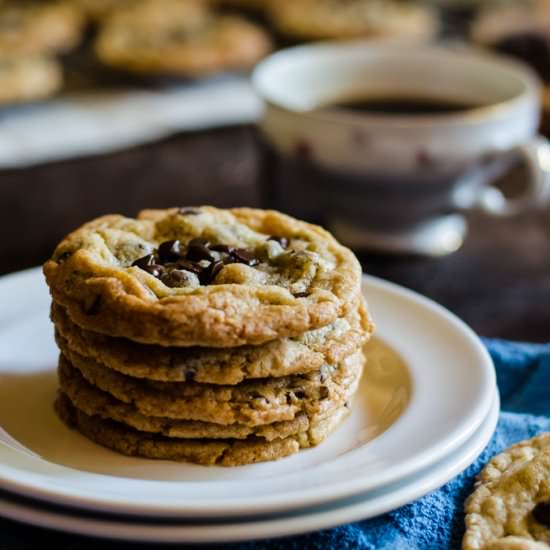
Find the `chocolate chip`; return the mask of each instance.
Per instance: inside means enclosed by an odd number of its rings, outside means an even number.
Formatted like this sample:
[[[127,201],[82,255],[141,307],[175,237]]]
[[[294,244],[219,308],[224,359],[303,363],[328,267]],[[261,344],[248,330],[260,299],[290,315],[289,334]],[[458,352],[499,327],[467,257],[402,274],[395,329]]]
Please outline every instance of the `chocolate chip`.
[[[321,386],[320,389],[320,399],[323,400],[328,398],[329,396],[329,391],[327,387],[323,386]]]
[[[294,296],[296,298],[304,298],[308,296],[310,294],[307,292],[297,292],[299,293],[295,293]]]
[[[170,261],[174,261],[178,259],[182,256],[181,244],[179,240],[170,240],[164,242],[160,244],[158,248],[158,252],[160,259],[162,263],[166,263]]]
[[[193,381],[195,377],[196,373],[196,370],[192,368],[188,367],[183,367],[182,372],[185,378],[185,381]]]
[[[209,249],[210,243],[207,239],[201,238],[193,238],[188,244],[187,259],[194,261],[207,260],[211,261],[215,259]]]
[[[101,306],[102,299],[100,295],[97,295],[87,301],[84,308],[84,313],[87,315],[95,315],[98,313]]]
[[[175,265],[178,268],[183,269],[189,271],[198,275],[202,274],[204,270],[200,265],[192,261],[183,259],[184,260],[178,260]]]
[[[297,390],[299,391],[294,391],[294,394],[297,399],[301,399],[305,398],[305,392],[302,390]]]
[[[190,216],[202,214],[200,210],[187,207],[181,207],[183,208],[179,208],[177,213],[180,215],[186,216],[190,215],[192,215]]]
[[[157,278],[159,278],[165,273],[165,269],[164,266],[157,264],[150,264],[152,265],[148,265],[141,267],[140,265],[140,268]]]
[[[286,237],[280,236],[271,236],[266,240],[270,241],[274,241],[280,244],[280,246],[284,249],[288,248],[289,241]]]
[[[240,248],[234,250],[231,254],[232,258],[238,262],[243,263],[249,266],[253,266],[258,265],[259,261],[256,257],[253,251],[248,250],[246,249]]]
[[[189,241],[188,245],[191,246],[200,246],[209,247],[211,243],[206,238],[198,237],[199,238],[194,238]]]
[[[205,284],[207,284],[211,283],[215,279],[219,272],[223,269],[224,265],[225,265],[223,261],[219,260],[221,261],[216,261],[211,264],[208,270],[208,283]]]
[[[149,254],[147,255],[142,257],[136,260],[132,263],[132,266],[135,266],[144,269],[147,267],[157,263],[157,259],[155,255],[153,254]]]
[[[224,261],[219,260],[211,263],[205,268],[204,268],[200,277],[201,284],[206,285],[211,284],[217,275],[225,265]]]
[[[550,501],[542,502],[537,503],[532,512],[533,516],[537,522],[547,527],[550,527]]]
[[[210,246],[210,250],[222,253],[228,254],[230,255],[236,249],[233,247],[228,245],[222,244],[217,244],[219,245],[214,245]]]

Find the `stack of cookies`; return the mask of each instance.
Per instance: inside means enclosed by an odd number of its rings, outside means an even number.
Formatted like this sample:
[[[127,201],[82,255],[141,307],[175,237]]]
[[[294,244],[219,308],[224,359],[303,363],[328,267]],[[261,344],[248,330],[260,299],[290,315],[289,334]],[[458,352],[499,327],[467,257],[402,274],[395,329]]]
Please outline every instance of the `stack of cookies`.
[[[195,462],[200,464],[231,466],[276,459],[322,442],[347,416],[360,379],[364,361],[362,349],[373,329],[361,292],[361,269],[353,254],[322,229],[273,211],[203,207],[143,211],[136,220],[112,214],[92,221],[66,237],[43,268],[53,299],[51,314],[60,351],[57,413],[66,423],[99,444],[128,455]]]

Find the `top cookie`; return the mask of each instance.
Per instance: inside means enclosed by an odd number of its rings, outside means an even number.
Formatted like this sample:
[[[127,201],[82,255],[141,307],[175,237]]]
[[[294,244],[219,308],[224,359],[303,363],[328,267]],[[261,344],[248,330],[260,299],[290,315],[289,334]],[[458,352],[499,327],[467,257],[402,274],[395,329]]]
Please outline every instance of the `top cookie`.
[[[352,252],[338,243],[331,235],[319,227],[302,222],[277,212],[244,208],[225,210],[205,206],[194,208],[142,211],[136,219],[115,215],[104,216],[84,225],[63,239],[43,269],[54,300],[62,304],[73,321],[83,328],[114,336],[126,337],[139,342],[173,346],[232,347],[247,344],[260,344],[277,338],[298,336],[304,332],[327,325],[356,308],[360,297],[361,267]]]
[[[437,31],[438,25],[434,13],[424,5],[412,2],[401,2],[393,0],[292,0],[292,2],[283,2],[279,0],[270,0],[267,12],[277,30],[286,35],[299,39],[308,40],[353,38],[367,36],[398,36],[430,39]]]
[[[532,550],[550,548],[550,433],[545,433],[532,439],[518,443],[492,459],[479,475],[476,489],[466,502],[466,531],[463,543],[464,550],[498,550],[513,549]]]

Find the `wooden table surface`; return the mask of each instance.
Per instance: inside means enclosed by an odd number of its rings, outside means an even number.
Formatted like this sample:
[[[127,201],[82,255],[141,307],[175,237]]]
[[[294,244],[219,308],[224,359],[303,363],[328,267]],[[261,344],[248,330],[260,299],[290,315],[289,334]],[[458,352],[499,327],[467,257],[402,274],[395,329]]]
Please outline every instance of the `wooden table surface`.
[[[175,136],[164,141],[112,154],[56,163],[24,169],[0,172],[0,274],[40,264],[48,257],[56,243],[66,233],[88,219],[109,212],[132,214],[145,207],[164,207],[178,205],[211,204],[224,207],[240,205],[261,206],[259,187],[259,158],[255,132],[249,127],[237,127]],[[550,212],[546,210],[513,219],[499,220],[473,215],[470,220],[470,235],[464,247],[453,255],[440,259],[406,258],[361,253],[360,258],[365,271],[409,287],[430,297],[452,310],[483,336],[532,341],[550,341]]]

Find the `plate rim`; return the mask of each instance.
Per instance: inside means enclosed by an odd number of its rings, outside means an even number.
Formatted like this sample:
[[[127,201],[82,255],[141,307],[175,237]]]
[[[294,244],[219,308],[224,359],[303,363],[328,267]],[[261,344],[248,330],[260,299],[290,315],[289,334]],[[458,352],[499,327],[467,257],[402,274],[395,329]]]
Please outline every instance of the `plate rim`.
[[[466,442],[450,456],[445,457],[434,465],[384,489],[375,490],[373,498],[369,499],[369,492],[335,504],[332,509],[315,509],[289,518],[267,517],[238,523],[240,530],[237,534],[227,529],[238,524],[215,523],[196,526],[191,524],[178,526],[150,524],[139,530],[139,537],[128,533],[139,523],[128,523],[90,518],[74,520],[74,515],[67,517],[61,513],[40,509],[41,501],[36,501],[39,505],[38,513],[33,519],[21,520],[21,513],[37,512],[32,506],[16,505],[15,509],[9,509],[10,504],[0,495],[0,514],[13,520],[42,527],[48,527],[63,532],[91,536],[98,540],[108,538],[120,541],[132,541],[139,540],[149,543],[207,543],[236,542],[298,535],[376,517],[414,501],[437,489],[461,473],[477,459],[492,437],[499,419],[500,403],[499,392],[495,390],[491,407],[486,418]],[[126,531],[105,531],[105,526],[118,525],[125,525]],[[216,528],[224,533],[215,534]],[[164,532],[164,536],[158,537],[159,532]],[[104,530],[97,531],[98,526]],[[196,531],[188,531],[199,527]]]
[[[420,452],[414,460],[409,460],[406,466],[393,466],[385,475],[377,476],[376,482],[367,476],[358,482],[357,478],[349,480],[345,484],[333,485],[326,487],[309,487],[299,498],[296,491],[290,491],[271,497],[261,499],[249,497],[219,506],[211,500],[196,503],[169,502],[161,505],[155,504],[154,510],[149,506],[125,500],[118,495],[109,495],[102,498],[84,496],[80,493],[60,491],[53,488],[30,486],[21,481],[6,480],[0,468],[0,480],[13,492],[52,502],[67,503],[84,509],[118,511],[128,514],[142,514],[154,516],[169,515],[180,517],[210,517],[242,514],[246,509],[256,513],[288,509],[288,501],[291,500],[293,509],[330,502],[394,482],[404,478],[449,454],[467,439],[479,426],[491,405],[492,394],[490,392],[476,410],[470,411],[470,416],[481,419],[478,423],[471,422],[458,436],[450,437],[442,442],[438,441],[438,452],[434,454],[433,449]],[[403,297],[443,317],[462,333],[476,350],[484,366],[492,392],[496,384],[496,378],[491,358],[476,334],[466,324],[450,311],[428,298],[397,284],[369,275],[363,275],[363,283],[389,293]],[[13,282],[24,276],[32,278],[38,275],[39,267],[0,278],[0,282]],[[105,475],[93,474],[55,464],[53,466],[89,475]],[[400,472],[398,476],[392,471],[396,469]]]

